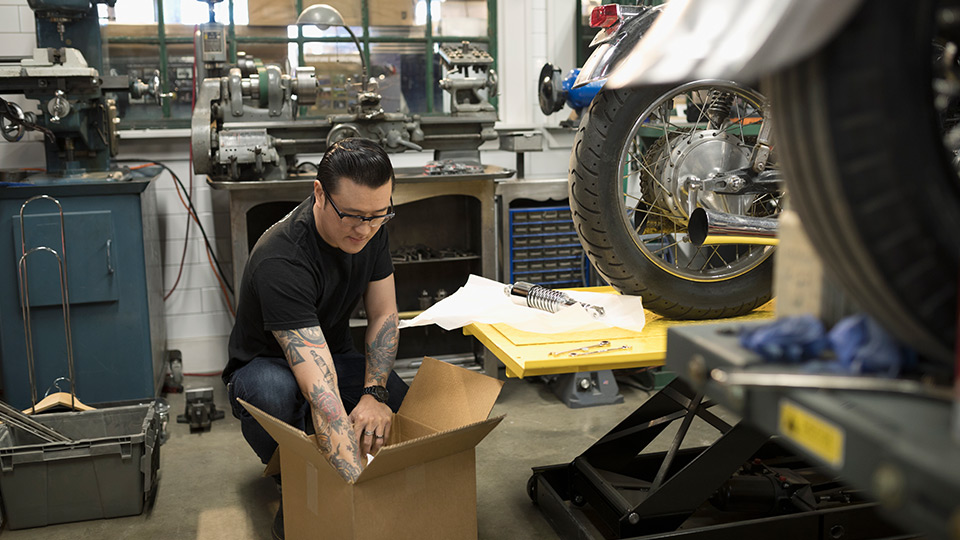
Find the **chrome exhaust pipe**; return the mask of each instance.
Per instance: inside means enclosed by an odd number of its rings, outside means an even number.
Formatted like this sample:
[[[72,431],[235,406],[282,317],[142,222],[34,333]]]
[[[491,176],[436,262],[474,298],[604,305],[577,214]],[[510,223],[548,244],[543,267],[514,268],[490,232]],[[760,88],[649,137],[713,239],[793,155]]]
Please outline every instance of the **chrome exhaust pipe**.
[[[761,218],[708,210],[701,207],[694,210],[688,222],[688,234],[691,241],[695,246],[729,244],[777,245],[779,241],[777,237],[778,220],[773,218]]]

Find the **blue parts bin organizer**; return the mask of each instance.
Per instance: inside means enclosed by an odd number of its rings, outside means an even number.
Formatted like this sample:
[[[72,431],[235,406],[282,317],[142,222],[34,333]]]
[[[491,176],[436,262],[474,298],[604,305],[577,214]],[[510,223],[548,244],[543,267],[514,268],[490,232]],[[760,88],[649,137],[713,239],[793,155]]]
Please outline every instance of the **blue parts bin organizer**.
[[[510,282],[524,281],[552,288],[589,286],[590,282],[590,269],[573,224],[569,206],[509,209],[510,220],[510,247],[509,258]]]

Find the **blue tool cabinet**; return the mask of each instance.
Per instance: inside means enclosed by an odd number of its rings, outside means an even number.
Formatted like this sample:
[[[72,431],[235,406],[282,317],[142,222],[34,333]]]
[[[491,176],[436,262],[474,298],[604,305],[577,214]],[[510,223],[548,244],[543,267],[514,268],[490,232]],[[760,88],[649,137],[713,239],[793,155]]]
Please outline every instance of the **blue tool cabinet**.
[[[31,396],[17,265],[21,255],[20,207],[31,196],[46,194],[58,199],[63,209],[76,390],[78,398],[88,404],[154,398],[161,380],[165,351],[159,228],[152,177],[118,182],[96,181],[60,182],[0,188],[0,362],[4,399],[18,408],[30,407]],[[67,358],[58,266],[54,255],[41,251],[27,257],[27,266],[38,399],[42,397],[57,378],[68,375]],[[24,218],[26,249],[41,245],[60,251],[60,219],[56,203],[39,199],[26,206]],[[59,386],[69,392],[68,383]]]
[[[525,281],[553,288],[590,286],[590,266],[577,236],[568,206],[548,206],[550,207],[516,208],[509,210],[509,262],[510,282]]]

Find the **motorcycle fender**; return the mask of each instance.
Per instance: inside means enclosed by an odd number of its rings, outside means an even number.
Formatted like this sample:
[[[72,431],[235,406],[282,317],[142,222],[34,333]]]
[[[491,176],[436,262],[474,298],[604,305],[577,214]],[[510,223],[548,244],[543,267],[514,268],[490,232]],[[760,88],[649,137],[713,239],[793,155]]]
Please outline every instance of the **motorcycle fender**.
[[[577,88],[606,79],[611,69],[625,58],[650,28],[662,10],[662,6],[644,8],[640,14],[628,18],[610,33],[605,29],[601,29],[591,44],[597,46],[585,62],[572,87]]]
[[[618,88],[649,84],[672,83],[697,79],[730,79],[749,83],[764,75],[799,61],[825,44],[857,10],[863,0],[673,0],[668,2],[660,17],[644,36],[608,74],[607,87]]]

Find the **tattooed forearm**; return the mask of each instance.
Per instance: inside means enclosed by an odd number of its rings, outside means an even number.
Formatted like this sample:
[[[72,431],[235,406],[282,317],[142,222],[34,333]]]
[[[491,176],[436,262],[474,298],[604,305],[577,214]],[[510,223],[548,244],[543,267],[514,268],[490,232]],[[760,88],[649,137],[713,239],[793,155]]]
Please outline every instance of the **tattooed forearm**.
[[[330,462],[346,480],[356,479],[360,472],[360,452],[356,436],[349,422],[340,400],[334,393],[315,384],[310,393],[311,406],[314,413],[314,418],[317,434],[317,444],[321,451],[325,453]],[[333,450],[334,439],[337,439],[336,450]]]
[[[320,416],[328,430],[340,434],[345,434],[350,433],[349,425],[345,411],[339,398],[330,391],[326,390],[314,385],[310,395],[311,403],[315,412]]]
[[[316,438],[316,443],[321,452],[328,455],[332,452],[332,446],[330,438],[323,426],[319,421],[315,424]]]
[[[355,462],[339,457],[341,453],[341,449],[339,445],[336,452],[330,455],[330,462],[339,473],[345,478],[352,480],[356,479],[359,475],[361,471],[359,465]]]
[[[275,331],[274,335],[282,348],[301,391],[310,404],[315,430],[317,447],[346,480],[353,481],[362,469],[358,441],[339,396],[336,373],[333,361],[322,332],[318,326],[293,330]]]
[[[320,370],[325,382],[331,387],[336,387],[337,383],[335,371],[330,369],[318,352],[311,350],[310,352],[316,365]]]
[[[394,313],[388,316],[379,329],[373,339],[366,344],[367,377],[368,381],[372,380],[374,384],[385,386],[389,374],[393,368],[398,348],[398,315]]]
[[[285,356],[292,367],[296,366],[306,361],[301,348],[322,349],[326,349],[326,340],[319,326],[299,329],[292,330],[272,331],[275,337],[283,350]]]

